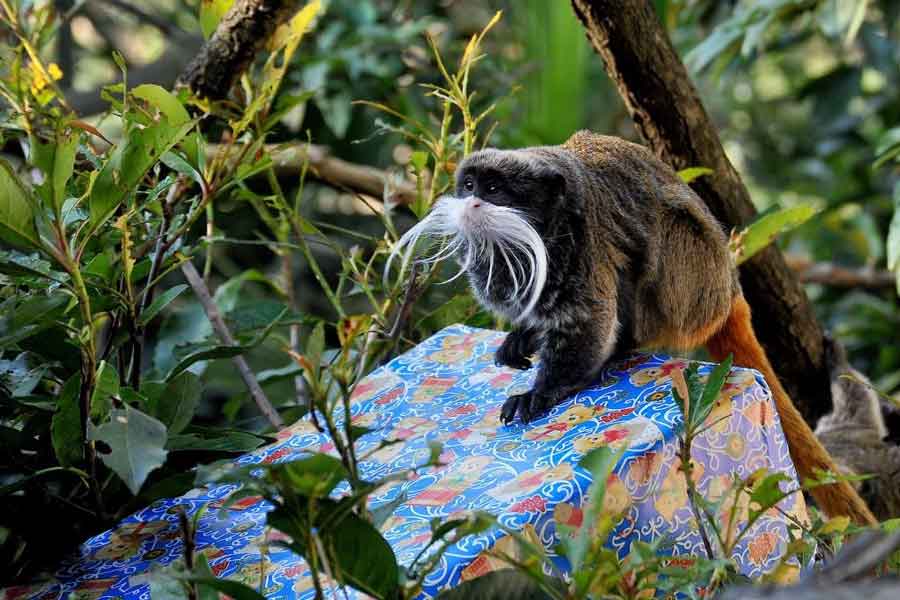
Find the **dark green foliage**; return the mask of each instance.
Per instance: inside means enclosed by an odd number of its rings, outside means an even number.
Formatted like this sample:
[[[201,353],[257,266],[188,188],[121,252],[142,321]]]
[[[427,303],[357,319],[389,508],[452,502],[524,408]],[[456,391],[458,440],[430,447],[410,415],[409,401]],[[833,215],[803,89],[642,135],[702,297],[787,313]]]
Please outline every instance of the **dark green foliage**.
[[[413,565],[400,565],[376,529],[390,515],[391,505],[368,513],[365,499],[380,482],[364,481],[357,470],[354,441],[368,430],[330,418],[346,410],[353,388],[367,372],[449,323],[502,327],[478,307],[462,284],[436,286],[454,270],[443,263],[410,282],[394,273],[382,282],[384,258],[404,226],[447,190],[456,161],[482,145],[556,143],[581,126],[629,136],[630,123],[565,2],[392,2],[331,0],[325,16],[284,32],[251,69],[234,101],[212,106],[157,84],[129,85],[126,59],[103,43],[60,80],[48,58],[55,50],[66,66],[52,3],[2,2],[0,65],[0,559],[4,565],[0,583],[23,582],[54,565],[78,543],[157,498],[176,496],[195,486],[193,466],[205,481],[225,478],[245,484],[240,494],[261,493],[277,505],[269,523],[292,536],[292,547],[324,574],[324,558],[338,581],[381,598],[411,598],[443,549],[459,537],[496,525],[489,514],[433,523],[433,539]],[[759,207],[772,209],[733,241],[740,260],[791,228],[785,246],[814,260],[900,271],[900,104],[896,2],[699,2],[653,2],[689,64]],[[709,555],[687,567],[669,565],[664,545],[637,544],[624,563],[602,544],[618,516],[601,513],[604,483],[617,456],[598,451],[583,463],[595,476],[587,520],[560,548],[578,568],[567,584],[550,568],[545,553],[514,533],[525,558],[512,569],[465,584],[446,596],[544,598],[633,597],[650,589],[696,597],[698,584],[714,590],[738,579],[727,555],[741,534],[727,535],[709,518],[721,507],[693,494],[692,503],[708,537]],[[895,288],[844,290],[816,284],[809,288],[819,313],[849,347],[851,360],[889,393],[900,386],[900,312]],[[333,191],[310,178],[306,164],[289,176],[275,171],[270,143],[309,141],[347,160],[396,169],[420,190],[409,211]],[[215,463],[273,441],[273,431],[231,359],[243,356],[265,396],[287,423],[319,410],[318,428],[333,438],[338,457],[318,455],[267,469],[260,479]],[[154,598],[259,598],[258,591],[213,578],[204,558],[197,555],[151,577]],[[126,79],[105,89],[110,114],[100,123],[69,110],[59,86],[97,87],[98,76],[88,70],[104,59]],[[703,383],[694,371],[685,372],[686,445],[703,427],[729,366],[724,364]],[[826,555],[840,547],[848,524],[814,518],[785,555],[808,561],[815,540]],[[779,475],[760,473],[733,483],[732,494],[747,494],[756,516],[788,494]],[[190,289],[179,269],[191,260],[234,342],[223,342],[198,289]],[[199,27],[208,36],[230,2],[201,2]],[[145,3],[178,27],[193,26],[197,17],[179,2],[166,9]],[[479,50],[460,62],[469,40],[490,22],[491,35],[478,37]],[[505,21],[491,22],[495,7],[512,9]],[[710,177],[698,164],[682,177]],[[328,496],[339,484],[348,492],[343,499]],[[122,22],[104,21],[96,28],[125,27]],[[134,27],[122,36],[150,34]]]

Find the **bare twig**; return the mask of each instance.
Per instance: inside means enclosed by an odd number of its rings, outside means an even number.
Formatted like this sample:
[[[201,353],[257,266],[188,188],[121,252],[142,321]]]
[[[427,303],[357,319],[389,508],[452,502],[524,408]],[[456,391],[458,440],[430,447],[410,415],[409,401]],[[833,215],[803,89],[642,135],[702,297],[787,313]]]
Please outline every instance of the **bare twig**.
[[[402,302],[397,311],[393,325],[387,335],[389,342],[388,347],[390,348],[385,358],[395,355],[402,333],[408,321],[413,309],[416,300],[423,290],[425,286],[418,283],[418,263],[413,262],[411,268],[409,277]]]
[[[180,190],[182,181],[180,177],[169,188],[166,199],[162,206],[162,218],[159,228],[153,258],[147,280],[147,284],[143,292],[139,306],[134,319],[139,320],[145,309],[152,300],[155,285],[165,254],[164,244],[172,216],[172,207]],[[129,379],[132,387],[136,390],[140,388],[140,381],[143,356],[144,334],[147,326],[134,323],[135,332]]]
[[[835,287],[858,288],[892,288],[896,283],[896,276],[889,271],[868,267],[849,267],[830,262],[815,262],[806,257],[795,254],[786,254],[785,258],[788,265],[799,277],[805,283],[817,283]]]
[[[205,313],[217,335],[224,344],[231,346],[236,345],[236,341],[225,323],[209,290],[200,274],[191,261],[187,261],[180,266],[182,271],[204,309]],[[241,377],[261,412],[275,429],[281,429],[284,424],[280,416],[271,404],[259,384],[255,376],[243,356],[236,356],[232,359],[237,367]]]
[[[330,150],[326,147],[299,142],[290,144],[266,146],[266,152],[271,156],[276,174],[280,176],[299,175],[306,164],[311,174],[316,178],[338,188],[364,193],[397,204],[411,204],[416,198],[416,187],[414,183],[385,171],[369,166],[352,163],[330,155]],[[218,155],[221,149],[220,145],[208,144],[206,148],[209,159]],[[236,148],[231,155],[226,156],[227,161],[234,160],[238,153]]]
[[[282,283],[287,300],[288,306],[293,312],[297,312],[299,308],[294,283],[292,253],[288,251],[281,251],[281,259]],[[302,405],[306,404],[307,393],[304,379],[302,375],[298,375],[294,377],[294,383],[296,398],[298,405]],[[295,352],[300,353],[300,324],[292,324],[289,329],[289,340],[290,348]],[[310,402],[309,407],[310,412],[314,414],[314,409]]]
[[[121,0],[102,0],[102,3],[110,6],[119,11],[130,14],[138,19],[142,24],[148,24],[168,35],[176,34],[187,35],[184,31],[171,22],[154,14],[149,13],[138,7],[128,2]]]

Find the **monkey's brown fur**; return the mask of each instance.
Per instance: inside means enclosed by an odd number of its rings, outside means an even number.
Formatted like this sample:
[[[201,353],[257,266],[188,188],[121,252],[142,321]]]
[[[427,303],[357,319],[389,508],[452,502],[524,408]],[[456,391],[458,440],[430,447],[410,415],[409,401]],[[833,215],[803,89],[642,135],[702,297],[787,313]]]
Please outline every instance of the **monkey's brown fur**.
[[[564,145],[510,150],[485,150],[469,155],[457,169],[457,196],[517,209],[527,216],[546,245],[549,269],[540,299],[532,313],[523,317],[498,350],[497,362],[517,368],[528,368],[530,354],[540,350],[541,364],[532,391],[509,397],[501,414],[506,422],[518,415],[526,422],[590,383],[613,354],[649,347],[688,349],[705,344],[718,360],[732,353],[736,364],[760,370],[770,385],[793,459],[802,478],[815,476],[815,469],[838,470],[784,391],[752,330],[749,308],[743,297],[724,231],[697,195],[672,170],[644,147],[620,139],[584,131],[574,134]],[[468,268],[470,282],[479,299],[489,308],[514,317],[520,304],[509,296],[508,276],[500,269],[488,270],[478,262]],[[847,515],[860,524],[874,524],[874,517],[852,486],[845,482],[813,488],[812,495],[828,515]]]
[[[668,209],[660,215],[660,233],[668,238],[658,268],[646,273],[645,277],[658,291],[660,303],[642,306],[639,281],[635,321],[638,328],[635,337],[640,346],[688,349],[704,345],[716,360],[722,360],[732,353],[735,365],[755,368],[763,374],[772,392],[794,463],[801,477],[815,477],[816,470],[840,472],[834,462],[797,409],[782,386],[752,328],[750,307],[742,295],[733,263],[728,254],[726,239],[721,228],[708,211],[703,209],[684,185],[659,188]],[[602,170],[612,163],[644,162],[658,169],[662,164],[644,148],[617,138],[578,132],[564,144],[587,164]],[[829,515],[846,515],[861,526],[878,523],[867,505],[848,482],[814,487],[811,492],[818,505]],[[696,279],[717,279],[718,285],[694,285]],[[666,180],[678,176],[667,167]],[[681,212],[687,212],[692,219],[684,219]],[[696,297],[700,291],[707,293],[707,297]]]

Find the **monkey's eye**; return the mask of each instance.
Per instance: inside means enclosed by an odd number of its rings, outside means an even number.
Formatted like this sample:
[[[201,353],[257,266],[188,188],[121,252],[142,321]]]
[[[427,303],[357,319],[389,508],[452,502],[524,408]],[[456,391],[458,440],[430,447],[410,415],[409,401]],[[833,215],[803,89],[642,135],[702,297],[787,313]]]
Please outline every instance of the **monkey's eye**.
[[[487,185],[486,189],[487,193],[491,195],[498,193],[500,190],[500,186],[495,182],[491,182]]]
[[[464,181],[463,186],[465,190],[470,192],[474,190],[474,179],[471,177],[466,177]]]

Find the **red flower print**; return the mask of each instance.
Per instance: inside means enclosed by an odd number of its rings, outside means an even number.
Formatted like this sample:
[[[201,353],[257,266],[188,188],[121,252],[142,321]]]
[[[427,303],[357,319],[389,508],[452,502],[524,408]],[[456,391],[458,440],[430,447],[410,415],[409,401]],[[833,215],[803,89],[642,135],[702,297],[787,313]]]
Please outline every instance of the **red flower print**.
[[[455,408],[449,410],[445,412],[445,416],[450,417],[466,415],[475,412],[476,408],[474,404],[465,404],[465,405]]]
[[[535,512],[544,512],[546,509],[546,501],[541,495],[536,495],[520,501],[512,505],[509,510],[514,513]]]
[[[615,442],[627,438],[629,434],[628,430],[624,428],[612,428],[603,432],[604,440],[608,443]]]

